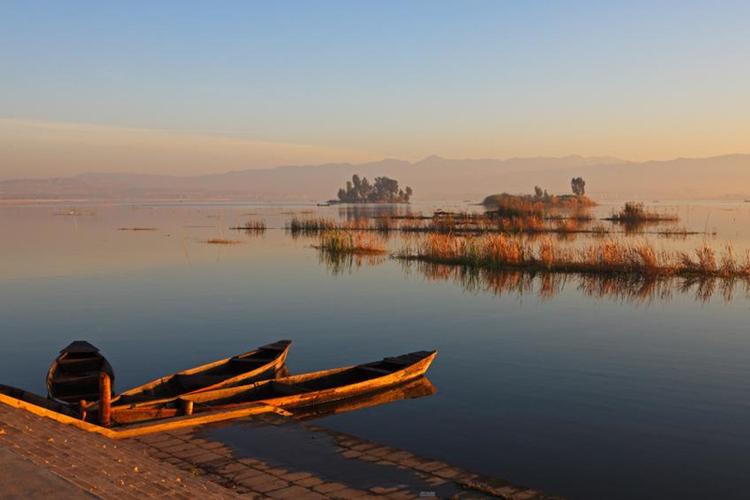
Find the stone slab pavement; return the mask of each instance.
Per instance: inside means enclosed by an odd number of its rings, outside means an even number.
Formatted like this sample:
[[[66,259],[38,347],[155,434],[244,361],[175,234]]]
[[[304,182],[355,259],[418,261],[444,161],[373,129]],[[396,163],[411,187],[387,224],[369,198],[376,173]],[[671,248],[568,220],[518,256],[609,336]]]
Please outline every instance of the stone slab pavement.
[[[290,453],[279,453],[277,460],[260,459],[217,437],[216,427],[193,428],[150,435],[131,440],[116,441],[13,408],[0,403],[0,498],[174,498],[207,500],[222,498],[326,499],[377,498],[403,499],[428,497],[461,500],[492,498],[515,500],[547,498],[537,491],[512,485],[504,481],[479,476],[440,461],[428,459],[317,426],[276,417],[247,421],[246,425],[262,426],[258,432],[271,434],[270,427],[277,426],[279,432],[288,433],[288,426],[327,440],[330,454],[321,458],[322,465],[284,460]],[[297,442],[293,436],[286,439],[293,445]],[[314,448],[301,453],[315,453]]]
[[[151,456],[142,444],[135,442],[119,442],[13,408],[0,403],[0,448],[3,452],[2,456],[11,469],[2,468],[3,486],[0,497],[49,498],[42,491],[56,490],[64,498],[196,498],[235,498],[236,493],[203,478],[197,478]]]
[[[47,469],[38,466],[30,460],[23,457],[6,448],[0,448],[0,497],[7,499],[24,499],[34,498],[57,499],[91,499],[95,497]]]

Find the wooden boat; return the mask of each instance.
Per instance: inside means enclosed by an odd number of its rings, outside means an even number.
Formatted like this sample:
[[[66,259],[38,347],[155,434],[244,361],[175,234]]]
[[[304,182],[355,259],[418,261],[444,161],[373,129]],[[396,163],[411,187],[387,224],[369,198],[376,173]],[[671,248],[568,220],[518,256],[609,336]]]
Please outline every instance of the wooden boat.
[[[289,340],[281,340],[274,343],[262,346],[246,353],[223,359],[182,371],[160,378],[121,393],[112,400],[113,408],[121,405],[136,406],[171,399],[176,397],[255,381],[273,376],[284,366],[291,343]]]
[[[0,384],[0,394],[41,407],[48,410],[80,419],[80,410],[75,406],[57,401],[16,387]]]
[[[97,401],[100,396],[99,384],[101,374],[106,373],[114,387],[114,373],[110,364],[95,346],[85,341],[74,341],[62,350],[57,358],[53,362],[48,370],[47,379],[48,396],[52,399],[65,404],[79,404],[82,400],[89,401]]]
[[[231,411],[250,405],[260,403],[285,410],[319,405],[376,392],[391,387],[405,383],[423,376],[436,356],[436,351],[420,351],[365,364],[345,367],[274,379],[229,388],[205,391],[151,404],[113,406],[111,413],[112,423],[124,424],[146,420],[192,414],[194,412],[226,410]]]

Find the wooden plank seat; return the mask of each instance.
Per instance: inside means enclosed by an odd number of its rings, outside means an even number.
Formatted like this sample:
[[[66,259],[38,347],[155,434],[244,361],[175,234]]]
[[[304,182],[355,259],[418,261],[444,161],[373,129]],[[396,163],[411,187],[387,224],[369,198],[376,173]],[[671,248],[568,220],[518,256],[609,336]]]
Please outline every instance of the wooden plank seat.
[[[101,365],[101,359],[97,358],[63,358],[58,363],[60,368],[66,371],[89,371],[98,369]]]
[[[63,392],[65,398],[71,401],[78,401],[85,400],[89,402],[94,401],[99,401],[100,395],[98,391],[95,392],[79,393],[74,393],[70,394]]]
[[[67,384],[74,383],[79,384],[89,382],[98,381],[99,377],[99,373],[85,373],[83,374],[59,375],[54,379],[53,384]]]

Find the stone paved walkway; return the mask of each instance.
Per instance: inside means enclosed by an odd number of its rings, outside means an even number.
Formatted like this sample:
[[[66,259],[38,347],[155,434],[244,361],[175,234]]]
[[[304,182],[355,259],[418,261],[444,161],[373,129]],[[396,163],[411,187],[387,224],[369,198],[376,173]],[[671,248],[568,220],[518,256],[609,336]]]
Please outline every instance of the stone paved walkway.
[[[296,426],[309,434],[305,440],[293,435],[298,453],[311,453],[301,444],[307,440],[330,440],[339,456],[337,460],[323,456],[319,467],[299,467],[299,460],[262,460],[256,457],[244,456],[238,446],[225,444],[236,440],[220,429],[231,426],[237,435],[248,433],[248,428],[242,428],[243,421],[180,431],[144,436],[138,440],[151,448],[153,456],[187,471],[202,475],[241,494],[251,493],[281,499],[314,499],[383,498],[402,499],[431,497],[461,499],[503,498],[517,500],[545,498],[541,493],[525,488],[520,488],[503,481],[479,476],[439,461],[418,457],[408,452],[387,447],[315,425],[292,422],[281,417],[268,416],[254,419],[252,425],[257,425],[260,419],[268,433],[271,426]],[[358,465],[380,470],[368,478],[366,489],[354,485],[352,474]],[[275,451],[277,456],[292,458],[294,451],[290,447]],[[352,462],[350,466],[342,466],[340,460]],[[252,434],[248,439],[256,439]]]
[[[31,461],[20,456],[6,448],[0,448],[0,494],[0,498],[7,499],[23,499],[34,498],[75,500],[80,499],[90,499],[94,497],[81,489],[50,471],[35,464]]]
[[[66,484],[96,497],[107,498],[224,498],[236,496],[234,492],[202,478],[196,478],[185,472],[150,456],[147,449],[141,443],[116,441],[0,404],[0,447],[14,454],[15,458],[5,453],[5,460],[23,475],[16,478],[19,498],[39,498],[37,487],[26,482],[26,471],[32,482],[47,473],[55,484]],[[30,474],[30,463],[41,469],[38,474]]]
[[[332,462],[351,461],[351,466],[374,466],[379,471],[363,485],[352,486],[348,472],[341,470],[337,479],[318,468],[275,463],[252,457],[216,438],[220,433],[207,428],[187,429],[145,436],[136,440],[116,441],[0,404],[0,466],[17,471],[19,489],[13,490],[0,484],[0,497],[50,497],[42,492],[55,490],[60,498],[86,497],[113,498],[235,498],[315,499],[382,498],[401,499],[427,497],[469,499],[497,497],[518,500],[542,498],[539,492],[513,486],[505,482],[481,477],[442,462],[421,458],[408,453],[308,424],[298,424],[276,417],[265,418],[261,424],[269,426],[297,425],[306,432],[323,437],[333,444],[333,453],[341,454]],[[249,425],[260,425],[256,420]]]

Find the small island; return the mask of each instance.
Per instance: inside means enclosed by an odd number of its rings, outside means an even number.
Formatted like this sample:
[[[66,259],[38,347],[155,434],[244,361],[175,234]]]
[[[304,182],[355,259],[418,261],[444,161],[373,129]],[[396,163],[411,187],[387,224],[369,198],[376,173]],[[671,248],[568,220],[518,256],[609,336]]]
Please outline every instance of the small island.
[[[372,185],[365,176],[361,178],[355,174],[351,181],[347,181],[345,188],[339,189],[336,200],[330,200],[328,204],[345,203],[409,203],[413,192],[412,188],[408,186],[404,189],[400,189],[398,181],[384,176],[375,178]]]
[[[496,210],[499,215],[506,216],[541,215],[548,209],[580,209],[595,206],[595,202],[585,195],[585,180],[580,177],[571,179],[571,189],[573,194],[556,195],[548,193],[546,189],[535,185],[534,194],[526,195],[515,195],[507,193],[495,194],[485,197],[481,204],[489,209]]]

